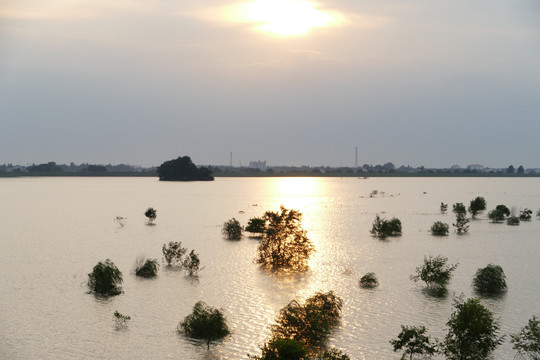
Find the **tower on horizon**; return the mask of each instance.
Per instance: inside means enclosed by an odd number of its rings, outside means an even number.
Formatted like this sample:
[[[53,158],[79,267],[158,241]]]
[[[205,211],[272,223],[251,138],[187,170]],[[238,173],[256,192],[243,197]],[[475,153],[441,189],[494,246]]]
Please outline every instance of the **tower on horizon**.
[[[355,147],[355,168],[358,168],[358,147]]]
[[[232,152],[230,152],[230,167],[232,168],[233,167]]]

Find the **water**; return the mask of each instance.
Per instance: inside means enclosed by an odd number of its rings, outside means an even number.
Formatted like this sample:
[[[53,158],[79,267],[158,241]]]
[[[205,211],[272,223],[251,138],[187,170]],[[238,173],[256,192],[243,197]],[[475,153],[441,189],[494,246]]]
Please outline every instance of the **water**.
[[[438,220],[452,224],[453,214],[439,214],[439,203],[468,202],[476,196],[485,196],[489,210],[501,203],[517,211],[526,207],[536,211],[540,206],[540,179],[533,178],[219,178],[212,182],[175,183],[146,178],[18,178],[0,180],[0,289],[0,359],[62,359],[85,358],[122,359],[246,359],[246,353],[257,354],[259,346],[270,338],[270,326],[281,308],[294,298],[303,300],[318,291],[334,290],[344,301],[341,326],[331,336],[330,343],[356,359],[397,359],[388,342],[400,332],[400,325],[425,325],[433,336],[444,338],[446,322],[451,313],[454,295],[475,296],[470,284],[477,269],[493,262],[502,266],[507,276],[508,293],[500,298],[482,299],[500,321],[502,334],[515,333],[534,315],[540,315],[540,263],[538,259],[540,221],[536,219],[517,227],[488,223],[485,213],[471,223],[469,234],[435,238],[428,233],[431,224]],[[244,226],[251,217],[262,215],[265,210],[278,210],[281,204],[304,212],[303,224],[317,251],[310,261],[310,272],[281,278],[260,269],[254,262],[258,240],[246,237],[238,242],[224,240],[220,225],[235,216]],[[233,334],[207,351],[205,346],[190,342],[175,330],[198,299],[224,309]],[[136,258],[141,255],[161,259],[161,245],[170,241],[181,241],[184,247],[196,250],[205,268],[196,280],[162,266],[157,279],[136,278],[131,271]],[[425,295],[422,284],[410,281],[409,277],[429,254],[447,256],[450,263],[460,263],[449,285],[449,296],[439,299]],[[87,275],[96,263],[109,257],[124,274],[124,294],[104,300],[87,293]],[[388,218],[396,216],[403,222],[403,236],[385,241],[372,238],[368,232],[376,213]],[[376,273],[382,285],[372,291],[358,287],[360,276],[371,271]],[[112,319],[115,310],[131,316],[128,328],[117,330]],[[495,353],[495,359],[511,359],[515,355],[508,340]],[[144,212],[150,206],[157,209],[156,226],[146,226]],[[112,220],[117,216],[127,217],[127,224],[123,228]],[[385,194],[370,198],[372,189]]]

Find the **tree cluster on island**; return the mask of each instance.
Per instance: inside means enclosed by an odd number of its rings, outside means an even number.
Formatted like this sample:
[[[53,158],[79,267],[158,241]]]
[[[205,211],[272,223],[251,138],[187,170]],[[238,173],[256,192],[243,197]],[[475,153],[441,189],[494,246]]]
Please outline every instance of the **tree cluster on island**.
[[[214,178],[210,169],[206,167],[198,167],[194,164],[189,156],[184,156],[172,160],[166,161],[160,165],[157,169],[158,176],[160,181],[212,181]]]

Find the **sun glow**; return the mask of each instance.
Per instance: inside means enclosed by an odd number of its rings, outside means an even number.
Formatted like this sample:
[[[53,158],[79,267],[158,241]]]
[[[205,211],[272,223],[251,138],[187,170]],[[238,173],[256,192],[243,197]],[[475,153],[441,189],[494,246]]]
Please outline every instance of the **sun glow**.
[[[334,12],[320,10],[314,2],[305,0],[253,0],[232,6],[227,12],[227,18],[232,21],[252,24],[257,31],[268,33],[279,36],[298,36],[308,34],[312,29],[316,28],[332,26],[336,25],[342,21],[342,16]]]

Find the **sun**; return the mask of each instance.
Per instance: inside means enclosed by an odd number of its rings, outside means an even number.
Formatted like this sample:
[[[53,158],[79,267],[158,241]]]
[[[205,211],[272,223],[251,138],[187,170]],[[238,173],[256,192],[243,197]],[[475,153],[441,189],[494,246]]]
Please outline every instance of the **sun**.
[[[254,0],[231,6],[227,12],[227,17],[232,21],[252,24],[255,30],[266,33],[278,36],[298,36],[305,35],[315,28],[332,26],[336,25],[340,22],[342,17],[338,14],[334,12],[319,9],[316,3],[306,0]]]

